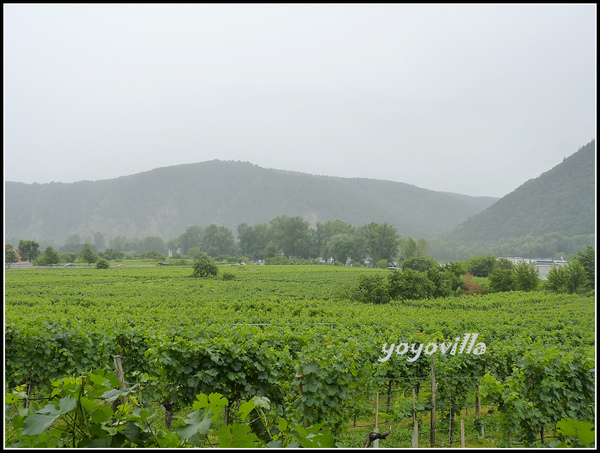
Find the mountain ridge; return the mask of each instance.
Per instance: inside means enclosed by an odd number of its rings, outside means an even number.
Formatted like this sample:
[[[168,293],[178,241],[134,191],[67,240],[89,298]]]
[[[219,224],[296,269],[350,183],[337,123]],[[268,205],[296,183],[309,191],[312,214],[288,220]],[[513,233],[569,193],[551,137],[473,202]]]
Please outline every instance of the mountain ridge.
[[[506,238],[528,236],[542,236],[549,233],[557,232],[567,236],[595,233],[595,179],[596,157],[595,138],[573,154],[564,158],[562,162],[535,178],[531,178],[516,189],[451,231],[441,236],[440,239],[463,242],[496,240]]]
[[[5,182],[5,237],[49,238],[63,240],[70,234],[90,235],[98,231],[109,237],[120,235],[131,237],[155,235],[165,238],[176,237],[190,225],[206,226],[212,223],[228,226],[235,233],[239,223],[265,223],[280,215],[301,216],[313,223],[339,219],[356,226],[372,222],[387,222],[396,226],[402,236],[433,237],[452,228],[496,201],[495,197],[476,197],[448,192],[438,192],[395,181],[315,175],[294,171],[263,168],[249,162],[216,160],[163,167],[131,175],[96,181],[33,183]]]

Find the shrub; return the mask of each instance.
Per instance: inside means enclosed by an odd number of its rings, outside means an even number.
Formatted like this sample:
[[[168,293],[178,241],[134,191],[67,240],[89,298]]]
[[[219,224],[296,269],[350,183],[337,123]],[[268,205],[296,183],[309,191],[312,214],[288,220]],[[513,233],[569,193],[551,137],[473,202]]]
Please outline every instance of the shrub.
[[[206,277],[212,275],[217,275],[218,271],[217,265],[210,261],[206,260],[200,260],[195,262],[192,277]]]
[[[235,274],[228,272],[223,272],[222,275],[222,279],[226,281],[235,279]]]
[[[390,302],[390,297],[384,277],[381,275],[360,275],[357,286],[353,292],[353,299],[366,303],[382,304]]]
[[[411,300],[424,299],[432,297],[435,289],[434,284],[429,278],[426,272],[421,272],[410,269],[400,271],[392,271],[388,276],[388,280],[389,296],[395,300]]]
[[[438,265],[427,270],[426,273],[427,277],[431,283],[431,297],[435,298],[444,297],[449,297],[459,293],[462,289],[462,281],[460,276],[449,270],[443,268]]]
[[[109,262],[106,259],[102,258],[96,262],[96,268],[101,269],[108,269],[110,266]]]

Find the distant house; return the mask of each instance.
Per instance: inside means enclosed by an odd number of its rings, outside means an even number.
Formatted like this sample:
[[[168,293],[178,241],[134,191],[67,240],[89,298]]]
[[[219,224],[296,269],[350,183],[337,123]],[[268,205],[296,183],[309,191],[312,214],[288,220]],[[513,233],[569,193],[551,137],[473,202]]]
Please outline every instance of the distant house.
[[[5,262],[5,267],[31,267],[34,265],[30,262],[24,261],[22,261],[22,257],[19,253],[18,250],[13,247],[13,251],[14,251],[19,261],[13,263],[9,263]],[[7,244],[5,242],[5,249]]]
[[[19,253],[17,249],[13,247],[13,251],[14,251],[16,255],[20,262],[22,260],[22,256]],[[6,242],[5,244],[5,249],[8,244]]]

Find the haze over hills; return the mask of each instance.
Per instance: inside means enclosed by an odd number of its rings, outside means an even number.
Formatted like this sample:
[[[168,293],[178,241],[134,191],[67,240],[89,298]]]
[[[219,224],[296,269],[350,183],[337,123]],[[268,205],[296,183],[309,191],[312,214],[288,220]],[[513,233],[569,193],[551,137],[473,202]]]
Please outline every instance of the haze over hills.
[[[546,173],[525,183],[501,199],[432,191],[403,183],[370,179],[317,176],[303,173],[262,168],[247,162],[214,161],[173,166],[108,180],[66,183],[32,184],[5,182],[5,238],[48,239],[63,241],[74,232],[84,239],[99,231],[108,239],[118,236],[133,238],[159,236],[166,240],[177,237],[190,225],[224,225],[236,233],[238,224],[266,223],[280,215],[301,216],[315,226],[317,222],[339,219],[358,227],[372,222],[393,224],[402,237],[424,238],[459,243],[478,242],[559,233],[568,237],[595,233],[595,139]]]
[[[474,216],[452,231],[442,236],[442,240],[462,242],[479,241],[489,241],[501,239],[528,236],[542,236],[549,233],[559,233],[568,237],[586,234],[595,234],[595,223],[596,189],[595,185],[596,151],[594,139],[550,170],[536,178],[528,181],[486,209]]]
[[[157,236],[167,239],[177,237],[190,225],[207,226],[211,224],[224,225],[235,233],[240,223],[254,224],[265,223],[280,215],[301,216],[312,224],[338,219],[358,227],[373,222],[393,224],[401,236],[432,238],[453,229],[472,216],[493,204],[498,199],[490,197],[474,197],[452,193],[432,191],[403,183],[370,179],[317,176],[303,173],[261,168],[250,163],[215,160],[201,163],[170,166],[116,179],[70,183],[27,184],[14,182],[5,182],[5,238],[48,239],[63,241],[73,232],[84,239],[99,231],[108,239],[119,235],[131,238]]]

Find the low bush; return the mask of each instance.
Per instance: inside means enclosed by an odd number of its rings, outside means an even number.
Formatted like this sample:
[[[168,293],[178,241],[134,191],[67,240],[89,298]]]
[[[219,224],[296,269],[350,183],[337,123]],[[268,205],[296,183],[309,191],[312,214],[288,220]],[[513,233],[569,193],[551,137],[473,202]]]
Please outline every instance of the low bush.
[[[213,262],[206,260],[200,260],[195,262],[192,277],[207,277],[212,275],[216,276],[218,273],[218,267]]]
[[[108,269],[110,266],[109,262],[105,259],[104,258],[100,258],[96,263],[96,268],[101,269]]]

